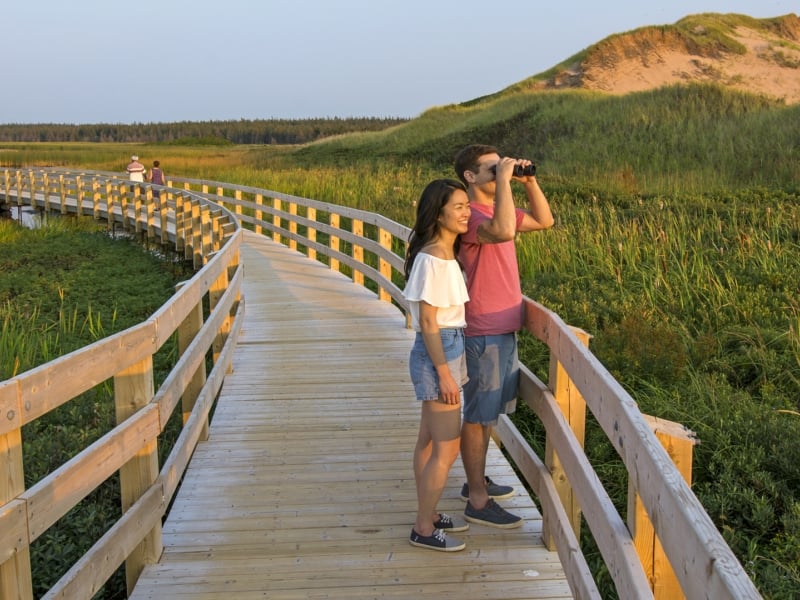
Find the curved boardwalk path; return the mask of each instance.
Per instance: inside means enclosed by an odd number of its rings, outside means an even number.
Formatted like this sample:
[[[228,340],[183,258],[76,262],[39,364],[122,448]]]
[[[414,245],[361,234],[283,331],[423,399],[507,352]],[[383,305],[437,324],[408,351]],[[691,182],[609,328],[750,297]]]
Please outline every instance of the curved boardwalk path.
[[[503,599],[572,597],[557,555],[541,546],[541,515],[495,443],[489,451],[487,472],[498,482],[515,486],[518,495],[502,503],[525,517],[524,527],[506,532],[478,525],[459,535],[468,543],[465,552],[439,553],[412,547],[407,543],[416,505],[412,458],[420,411],[407,373],[407,356],[413,337],[400,311],[334,271],[266,238],[248,234],[242,252],[246,317],[230,374],[226,377],[206,441],[199,444],[163,529],[164,552],[159,564],[146,567],[130,599],[373,598]],[[452,472],[439,509],[459,515],[465,503],[458,496],[465,476],[459,459]]]

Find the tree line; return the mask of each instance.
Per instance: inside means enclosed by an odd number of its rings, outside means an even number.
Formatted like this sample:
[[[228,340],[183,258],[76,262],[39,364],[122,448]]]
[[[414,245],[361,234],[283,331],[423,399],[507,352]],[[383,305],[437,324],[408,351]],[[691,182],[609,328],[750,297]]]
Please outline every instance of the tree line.
[[[92,142],[115,143],[179,143],[183,140],[238,144],[303,144],[322,138],[351,132],[381,130],[406,122],[406,118],[341,118],[335,117],[286,120],[273,119],[184,122],[166,123],[100,124],[60,124],[54,123],[32,124],[0,124],[0,142]]]

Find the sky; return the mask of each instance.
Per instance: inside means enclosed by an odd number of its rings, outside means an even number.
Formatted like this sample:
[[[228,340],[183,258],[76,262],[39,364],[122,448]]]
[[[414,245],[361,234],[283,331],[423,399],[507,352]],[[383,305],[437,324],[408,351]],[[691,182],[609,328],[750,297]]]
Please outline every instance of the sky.
[[[800,12],[797,0],[564,0],[544,3],[530,0],[245,0],[143,0],[122,2],[118,0],[30,0],[6,3],[0,13],[0,123],[144,123],[254,119],[285,119],[375,117],[412,118],[433,107],[459,103],[492,93],[544,71],[610,35],[649,25],[672,24],[688,15],[702,13],[735,13],[764,18]]]

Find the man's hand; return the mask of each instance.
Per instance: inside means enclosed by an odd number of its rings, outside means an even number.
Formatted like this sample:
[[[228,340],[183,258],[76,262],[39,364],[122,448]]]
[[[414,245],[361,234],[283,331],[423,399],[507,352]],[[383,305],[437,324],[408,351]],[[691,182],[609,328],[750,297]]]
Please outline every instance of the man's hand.
[[[514,179],[523,183],[530,183],[535,181],[535,175],[526,175],[519,177],[514,177]],[[533,164],[531,160],[527,159],[517,159],[517,165],[524,168],[529,166]]]
[[[518,163],[517,159],[502,156],[496,165],[495,170],[495,177],[497,182],[510,182],[513,177],[514,166]]]

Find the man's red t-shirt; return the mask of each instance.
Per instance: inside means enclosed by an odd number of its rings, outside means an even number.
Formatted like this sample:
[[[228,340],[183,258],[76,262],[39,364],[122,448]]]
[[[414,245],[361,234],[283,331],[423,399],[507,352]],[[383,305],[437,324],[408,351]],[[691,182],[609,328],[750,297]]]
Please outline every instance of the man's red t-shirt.
[[[470,301],[466,303],[466,318],[467,326],[465,332],[466,336],[495,335],[520,331],[523,323],[523,311],[522,296],[516,252],[514,239],[500,243],[479,243],[477,237],[478,225],[491,219],[495,207],[474,203],[470,205],[471,213],[468,233],[462,234],[459,258],[465,270]],[[521,226],[525,213],[517,207],[516,212],[517,230]]]

